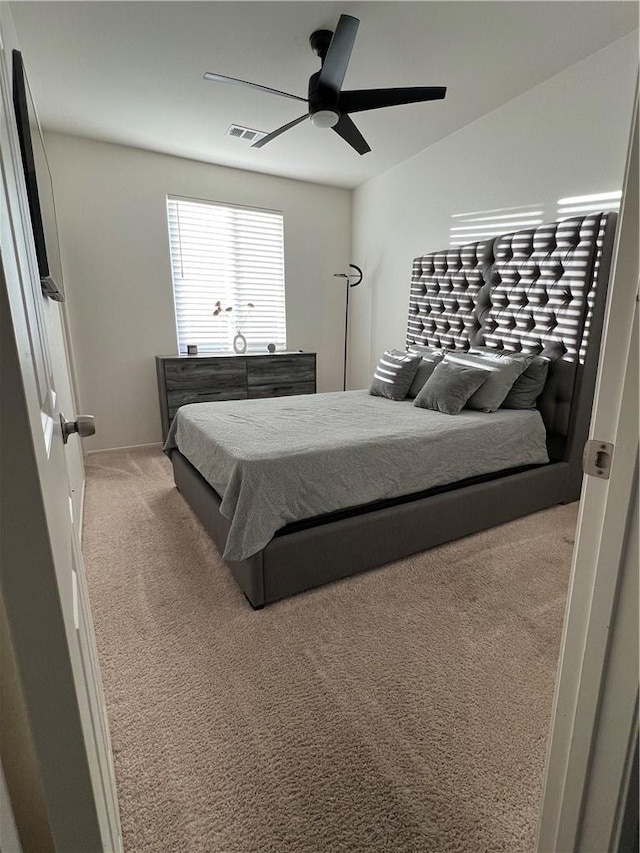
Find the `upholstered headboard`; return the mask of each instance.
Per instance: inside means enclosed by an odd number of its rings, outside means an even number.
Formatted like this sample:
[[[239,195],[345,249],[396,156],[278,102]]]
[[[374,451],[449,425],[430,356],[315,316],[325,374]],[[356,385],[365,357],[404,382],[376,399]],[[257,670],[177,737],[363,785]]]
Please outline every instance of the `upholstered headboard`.
[[[555,455],[565,457],[576,418],[589,419],[616,216],[612,213],[597,213],[556,222],[416,258],[413,263],[407,338],[407,346],[418,344],[465,350],[476,345],[547,355],[552,359],[549,378],[538,404],[549,434],[556,438]],[[585,370],[590,390],[583,393]],[[587,346],[591,337],[595,346]],[[585,415],[585,397],[589,397]]]

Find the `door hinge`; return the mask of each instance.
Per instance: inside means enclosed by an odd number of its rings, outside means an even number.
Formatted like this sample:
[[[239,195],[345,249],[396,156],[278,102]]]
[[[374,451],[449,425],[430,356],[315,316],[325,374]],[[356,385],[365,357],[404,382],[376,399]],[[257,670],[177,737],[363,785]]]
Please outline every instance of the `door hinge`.
[[[585,475],[594,476],[603,479],[609,479],[614,448],[614,444],[594,439],[586,442],[583,454],[583,471]]]

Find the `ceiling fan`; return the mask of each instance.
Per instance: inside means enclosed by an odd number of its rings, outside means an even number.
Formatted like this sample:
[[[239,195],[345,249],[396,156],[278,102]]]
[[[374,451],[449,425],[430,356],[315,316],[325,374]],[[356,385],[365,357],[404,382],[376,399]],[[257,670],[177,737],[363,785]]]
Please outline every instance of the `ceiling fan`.
[[[341,15],[335,33],[328,30],[317,30],[312,33],[309,40],[313,51],[321,58],[321,70],[310,77],[308,88],[308,99],[265,86],[234,78],[209,72],[204,75],[205,80],[243,86],[307,103],[308,112],[277,129],[254,143],[251,147],[260,148],[308,118],[317,128],[331,128],[362,156],[372,150],[348,114],[392,106],[443,99],[446,93],[446,87],[413,87],[343,91],[342,86],[359,25],[358,19],[348,15]]]

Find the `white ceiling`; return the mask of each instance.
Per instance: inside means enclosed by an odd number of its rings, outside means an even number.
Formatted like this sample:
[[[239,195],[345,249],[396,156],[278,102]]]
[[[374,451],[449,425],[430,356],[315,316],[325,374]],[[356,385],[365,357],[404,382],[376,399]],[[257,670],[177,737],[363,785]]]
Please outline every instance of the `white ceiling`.
[[[384,171],[638,27],[638,5],[632,2],[397,2],[306,2],[18,2],[11,7],[40,119],[43,127],[204,161],[351,188]],[[203,81],[205,70],[249,80],[306,97],[308,77],[320,67],[308,44],[309,33],[318,28],[334,29],[341,12],[359,17],[361,24],[345,81],[345,89],[421,85],[447,85],[447,100],[385,109],[353,116],[373,151],[361,157],[331,131],[319,130],[305,122],[260,150],[224,134],[231,122],[268,132],[304,113],[304,104],[255,91]]]

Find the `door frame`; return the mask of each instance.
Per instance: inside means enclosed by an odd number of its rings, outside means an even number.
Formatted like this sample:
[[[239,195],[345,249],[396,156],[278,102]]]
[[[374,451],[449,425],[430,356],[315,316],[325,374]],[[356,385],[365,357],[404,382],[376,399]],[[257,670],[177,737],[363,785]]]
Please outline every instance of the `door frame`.
[[[638,92],[636,88],[623,191],[589,438],[614,444],[610,478],[584,477],[555,696],[536,849],[540,852],[601,853],[618,849],[638,723],[638,583],[637,522],[638,454],[638,203]]]

